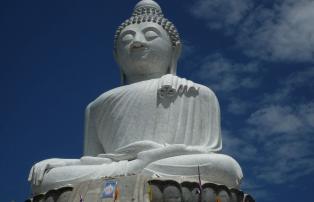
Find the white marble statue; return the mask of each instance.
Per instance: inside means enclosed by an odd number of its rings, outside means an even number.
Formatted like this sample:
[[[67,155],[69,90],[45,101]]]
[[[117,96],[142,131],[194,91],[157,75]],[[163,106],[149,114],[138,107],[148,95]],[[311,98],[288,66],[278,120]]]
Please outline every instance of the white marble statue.
[[[194,179],[198,174],[199,165],[202,180],[221,184],[235,188],[239,187],[242,176],[241,168],[235,160],[228,156],[216,153],[222,148],[220,125],[220,113],[218,101],[214,93],[207,87],[176,76],[177,61],[180,55],[181,46],[178,32],[172,23],[163,17],[161,9],[157,3],[151,0],[142,0],[135,7],[132,17],[125,21],[118,29],[116,34],[114,51],[116,60],[121,70],[122,86],[104,93],[87,106],[86,113],[84,157],[77,159],[48,159],[35,164],[31,169],[29,177],[34,193],[46,192],[50,189],[56,188],[90,179],[96,179],[101,177],[134,174],[180,179]]]

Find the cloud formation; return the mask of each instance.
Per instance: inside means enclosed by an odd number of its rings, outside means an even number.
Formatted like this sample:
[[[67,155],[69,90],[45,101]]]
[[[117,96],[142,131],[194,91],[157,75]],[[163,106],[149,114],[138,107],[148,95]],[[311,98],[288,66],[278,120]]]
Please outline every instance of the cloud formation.
[[[298,94],[298,92],[302,92],[311,91],[314,87],[314,83],[312,82],[314,79],[314,67],[309,67],[301,70],[297,71],[296,71],[288,76],[288,77],[284,79],[279,81],[280,83],[280,87],[279,87],[272,92],[267,93],[262,96],[261,100],[261,104],[281,104],[285,103],[286,104],[292,101],[290,100],[293,99],[298,99],[298,97],[297,96],[293,96],[294,94]]]
[[[270,5],[264,5],[265,2],[256,2],[248,0],[237,0],[233,1],[223,0],[197,0],[193,7],[191,8],[191,12],[196,18],[205,20],[211,29],[220,29],[227,33],[232,32],[237,39],[237,46],[243,50],[248,56],[270,61],[314,62],[314,1],[310,0],[276,0]]]
[[[206,82],[208,86],[216,91],[225,92],[229,92],[234,91],[238,89],[249,88],[255,88],[259,83],[258,79],[254,77],[258,71],[258,67],[256,63],[251,63],[245,64],[237,63],[224,57],[220,54],[214,54],[206,57],[201,63],[198,71],[196,76],[200,79]]]
[[[291,107],[285,106],[286,107],[280,106],[272,106],[272,105],[258,110],[252,114],[248,120],[249,124],[253,125],[260,135],[266,137],[273,134],[280,133],[295,133],[299,131],[303,128],[303,124],[302,124],[304,119],[299,116],[299,112],[294,111]]]
[[[191,13],[196,17],[200,19],[204,19],[207,21],[207,25],[212,29],[219,29],[227,27],[237,25],[241,21],[243,17],[248,11],[252,5],[250,0],[232,0],[234,1],[226,0],[199,0],[191,7]]]
[[[243,166],[246,176],[244,180],[248,182],[246,188],[254,195],[260,193],[261,200],[265,201],[271,197],[272,193],[265,193],[267,185],[280,185],[288,183],[314,173],[314,153],[313,149],[314,139],[314,68],[312,64],[314,60],[314,0],[285,0],[263,1],[237,0],[233,1],[221,0],[196,0],[190,11],[195,18],[205,21],[208,28],[228,34],[225,38],[234,42],[232,49],[241,51],[245,56],[238,61],[225,57],[224,51],[229,52],[223,49],[221,53],[211,54],[199,62],[196,77],[223,97],[222,113],[223,123],[223,152],[235,157]]]
[[[227,105],[222,106],[222,110],[231,113],[236,116],[241,115],[244,119],[242,124],[234,128],[223,127],[223,152],[233,156],[241,162],[248,163],[253,166],[250,171],[254,177],[249,177],[248,181],[256,181],[259,183],[282,184],[287,183],[314,172],[314,152],[311,148],[314,143],[314,102],[309,99],[303,99],[304,94],[298,97],[298,92],[305,91],[313,89],[314,71],[313,67],[302,68],[276,80],[275,85],[263,94],[255,94],[256,99],[247,99],[240,93],[246,90],[251,91],[260,90],[264,72],[259,64],[253,63],[242,64],[226,58],[221,54],[210,55],[202,60],[196,76],[215,91],[221,93],[227,98]],[[251,189],[254,193],[263,193],[263,186],[258,186]],[[230,121],[228,117],[224,119],[224,123]]]
[[[314,1],[310,0],[303,0],[293,1],[288,0],[284,1],[277,1],[277,2],[272,9],[259,7],[253,12],[248,17],[242,25],[238,38],[238,42],[248,55],[260,58],[266,60],[283,61],[306,62],[314,61]]]
[[[260,107],[253,112],[250,114],[247,120],[247,125],[243,131],[248,136],[255,140],[255,143],[259,148],[257,153],[262,155],[256,161],[256,165],[255,174],[257,178],[269,183],[280,184],[290,182],[314,172],[314,152],[311,147],[314,143],[314,103],[312,99],[305,99],[301,96],[298,96],[298,91],[301,89],[305,91],[312,88],[314,76],[314,68],[308,68],[302,71],[292,73],[281,81],[277,89],[272,93],[267,94],[265,99],[256,105]]]

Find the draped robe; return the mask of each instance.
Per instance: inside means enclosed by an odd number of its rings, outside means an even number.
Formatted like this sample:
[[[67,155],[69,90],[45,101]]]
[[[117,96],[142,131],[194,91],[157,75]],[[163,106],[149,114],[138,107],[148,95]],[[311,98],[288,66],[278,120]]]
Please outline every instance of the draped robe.
[[[91,179],[96,179],[106,176],[116,176],[137,173],[148,175],[156,174],[164,176],[195,176],[198,166],[203,172],[202,179],[232,187],[238,187],[243,176],[241,169],[237,162],[229,156],[213,153],[220,150],[222,146],[220,123],[220,110],[216,96],[209,88],[178,77],[173,75],[166,75],[160,78],[148,80],[119,87],[104,93],[87,106],[86,113],[84,156],[97,156],[110,161],[98,165],[85,163],[54,168],[45,173],[41,186],[33,185],[32,189],[36,193],[44,192],[54,188]]]
[[[218,101],[214,93],[208,88],[179,77],[172,75],[166,75],[161,78],[148,80],[127,85],[116,88],[104,93],[94,101],[88,105],[86,112],[85,140],[84,155],[97,155],[101,153],[109,153],[113,156],[117,153],[123,153],[126,155],[125,159],[135,158],[137,153],[142,150],[149,150],[152,142],[160,144],[182,144],[187,146],[191,149],[206,153],[219,151],[221,147],[220,112]],[[160,93],[163,87],[173,90],[172,94],[167,97],[161,96]],[[132,148],[127,146],[136,142],[142,142],[141,148]]]

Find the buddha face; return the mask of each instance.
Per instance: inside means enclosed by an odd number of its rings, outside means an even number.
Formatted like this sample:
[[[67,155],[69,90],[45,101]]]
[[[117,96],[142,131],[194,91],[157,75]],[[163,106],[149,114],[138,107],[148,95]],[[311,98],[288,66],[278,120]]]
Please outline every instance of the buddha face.
[[[155,23],[148,22],[144,22],[139,24],[132,24],[127,26],[122,30],[120,35],[117,41],[116,55],[116,59],[121,68],[121,69],[127,80],[143,80],[153,78],[157,78],[163,75],[168,73],[173,55],[173,49],[170,38],[167,33],[159,24]]]

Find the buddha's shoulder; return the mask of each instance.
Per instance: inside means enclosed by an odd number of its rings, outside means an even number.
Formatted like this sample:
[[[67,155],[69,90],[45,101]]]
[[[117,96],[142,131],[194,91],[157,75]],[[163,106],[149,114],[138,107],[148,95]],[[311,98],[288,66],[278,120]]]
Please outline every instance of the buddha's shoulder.
[[[155,82],[151,81],[141,81],[143,82],[139,82],[131,84],[121,86],[117,87],[105,92],[100,95],[87,106],[87,108],[94,109],[99,107],[103,107],[106,102],[109,102],[114,101],[126,95],[129,95],[135,92],[135,91],[139,91],[144,87],[147,85],[153,85],[150,83]]]
[[[198,87],[199,91],[199,95],[203,97],[207,97],[217,99],[215,93],[210,88],[206,86],[201,84],[196,83],[194,84]]]
[[[100,95],[94,100],[90,103],[88,104],[87,108],[89,109],[93,109],[97,108],[101,106],[103,106],[104,103],[114,99],[115,98],[117,94],[122,94],[125,87],[124,86],[120,86],[105,92]]]
[[[134,93],[133,91],[139,92],[143,90],[143,88],[147,90],[147,86],[152,86],[151,90],[155,89],[157,94],[157,89],[163,84],[176,85],[172,87],[177,88],[181,85],[187,89],[187,92],[191,88],[196,89],[198,93],[197,93],[199,98],[204,101],[217,100],[215,93],[208,87],[204,85],[194,82],[190,80],[173,75],[167,75],[160,78],[156,79],[147,80],[135,83],[114,88],[110,90],[103,93],[99,96],[86,107],[88,108],[97,110],[97,108],[105,106],[105,103],[115,102],[118,99],[124,95],[130,95]]]

